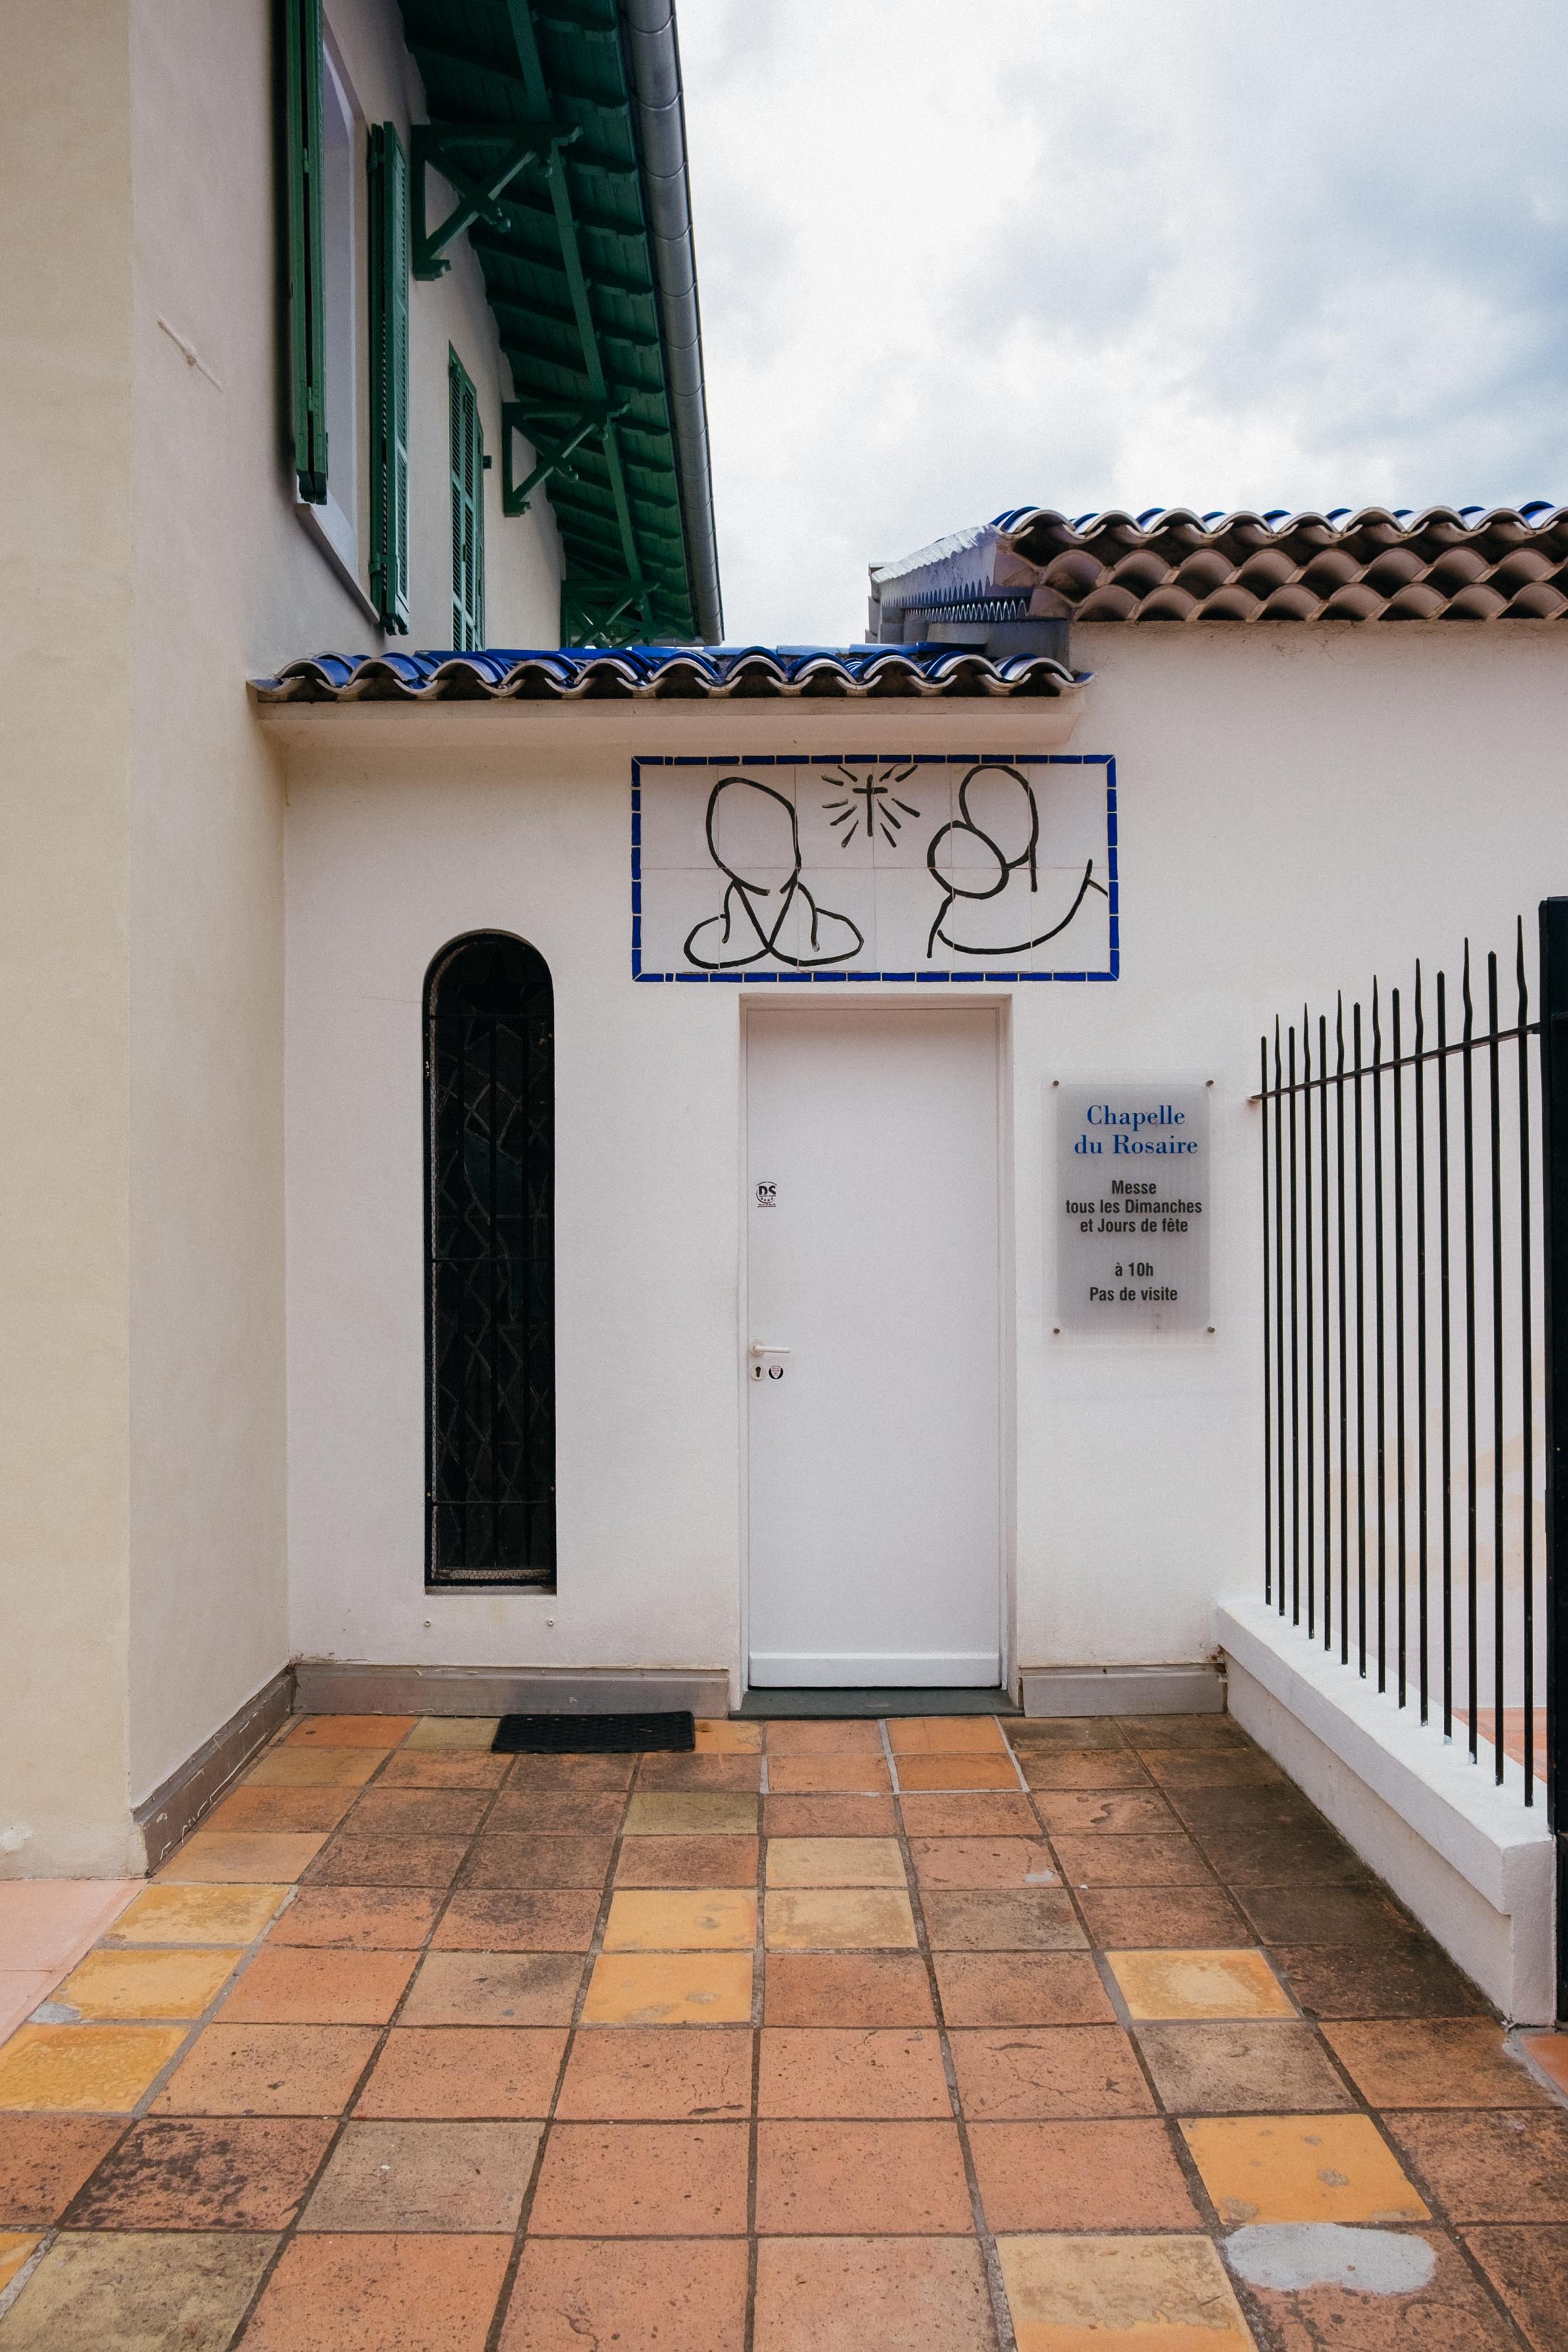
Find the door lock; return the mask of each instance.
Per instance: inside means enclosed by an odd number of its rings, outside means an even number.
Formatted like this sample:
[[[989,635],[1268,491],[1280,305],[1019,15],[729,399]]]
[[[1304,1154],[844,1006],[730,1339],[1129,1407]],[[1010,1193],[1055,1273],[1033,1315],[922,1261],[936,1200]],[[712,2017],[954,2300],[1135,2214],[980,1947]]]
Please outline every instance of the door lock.
[[[783,1380],[785,1367],[783,1362],[769,1360],[784,1358],[792,1351],[786,1347],[773,1347],[753,1340],[750,1345],[749,1352],[752,1362],[752,1376],[754,1381],[766,1378],[773,1381]]]

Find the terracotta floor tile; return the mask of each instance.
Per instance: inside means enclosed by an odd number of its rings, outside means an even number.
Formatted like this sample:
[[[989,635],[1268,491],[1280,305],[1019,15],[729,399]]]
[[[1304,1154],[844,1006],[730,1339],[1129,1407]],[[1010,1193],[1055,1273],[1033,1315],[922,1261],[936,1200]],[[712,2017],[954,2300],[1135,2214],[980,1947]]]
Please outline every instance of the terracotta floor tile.
[[[1212,1885],[1192,1889],[1092,1889],[1079,1892],[1077,1899],[1092,1939],[1102,1948],[1242,1948],[1252,1938],[1249,1925],[1224,1891]]]
[[[268,1938],[270,1945],[362,1951],[416,1951],[426,1942],[439,1913],[442,1900],[439,1891],[310,1886],[301,1889],[273,1927]]]
[[[945,2022],[952,2026],[1037,2025],[1110,2022],[1114,2013],[1091,1957],[1067,1953],[1005,1955],[940,1954],[933,1961]]]
[[[547,2115],[567,2040],[564,2028],[395,2028],[389,2035],[354,2111],[359,2119],[513,2120],[541,2118]]]
[[[697,1890],[667,1889],[616,1892],[612,1897],[601,1948],[607,1953],[661,1952],[707,1950],[751,1952],[757,1938],[757,1895],[752,1890],[715,1888]]]
[[[279,2231],[292,2223],[337,2129],[336,2118],[244,2118],[141,2121],[133,2126],[78,2200],[68,2220],[72,2230],[224,2230]]]
[[[1533,2352],[1560,2352],[1563,2314],[1568,2308],[1568,2228],[1492,2228],[1466,2231],[1466,2242],[1479,2259]]]
[[[788,1794],[833,1793],[884,1794],[891,1791],[892,1780],[886,1761],[879,1757],[854,1752],[841,1755],[795,1756],[770,1756],[768,1762],[768,1785],[770,1792]]]
[[[283,1786],[250,1784],[237,1787],[204,1818],[203,1830],[222,1832],[331,1832],[357,1800],[354,1788],[331,1785]]]
[[[1416,2112],[1382,2116],[1383,2127],[1449,2219],[1461,2223],[1521,2222],[1568,2223],[1568,2114],[1504,2111],[1472,2113]]]
[[[1519,2339],[1470,2268],[1458,2244],[1435,2231],[1405,2230],[1374,2238],[1381,2273],[1378,2292],[1370,2294],[1360,2287],[1365,2232],[1352,2230],[1321,2234],[1341,2240],[1356,2272],[1291,2287],[1251,2284],[1251,2297],[1269,2331],[1267,2340],[1311,2352],[1323,2346],[1340,2352],[1519,2352]],[[1240,2275],[1246,2276],[1251,2231],[1230,2239],[1228,2250]],[[1332,2245],[1323,2248],[1312,2267],[1333,2268]],[[1259,2231],[1267,2255],[1273,2231]]]
[[[1164,1751],[1182,1749],[1203,1752],[1229,1750],[1259,1757],[1264,1753],[1233,1717],[1218,1712],[1121,1717],[1120,1727],[1126,1741],[1138,1749],[1150,1748]]]
[[[1183,2122],[1180,2126],[1221,2221],[1226,2225],[1274,2222],[1388,2223],[1427,2221],[1429,2210],[1370,2118],[1360,2114],[1222,2118]]]
[[[1093,1747],[1080,1748],[1051,1747],[1022,1750],[1018,1759],[1029,1789],[1035,1791],[1079,1790],[1100,1791],[1149,1788],[1150,1780],[1136,1755],[1124,1748]]]
[[[1320,2113],[1350,2107],[1355,2103],[1312,2027],[1300,2022],[1249,2021],[1242,2022],[1184,2022],[1140,2026],[1135,2037],[1164,2107],[1173,2114],[1208,2115],[1300,2112]]]
[[[887,1722],[888,1742],[897,1758],[918,1755],[953,1757],[965,1753],[1006,1754],[1006,1743],[995,1717],[989,1716],[891,1717]]]
[[[1181,1826],[1163,1798],[1149,1790],[1100,1791],[1070,1790],[1040,1790],[1035,1801],[1042,1822],[1051,1835],[1091,1835],[1145,1836],[1176,1833]]]
[[[225,2024],[381,2024],[389,2021],[412,1975],[418,1955],[405,1951],[343,1949],[268,1944],[258,1954],[223,2005],[220,2017]]]
[[[1289,2000],[1263,1954],[1254,1949],[1230,1950],[1110,1951],[1106,1956],[1134,2021],[1275,2018],[1289,2019],[1294,2014]]]
[[[601,1903],[597,1890],[546,1890],[508,1891],[459,1889],[454,1893],[431,1939],[432,1949],[475,1949],[495,1951],[587,1951],[592,1941]]]
[[[931,1949],[1005,1950],[1083,1948],[1088,1940],[1064,1889],[1042,1889],[1026,1891],[973,1890],[924,1894],[922,1906]]]
[[[1018,1790],[1019,1776],[1009,1752],[992,1754],[969,1753],[952,1755],[918,1753],[900,1755],[897,1759],[898,1781],[900,1791]]]
[[[335,2116],[344,2111],[379,2037],[374,2027],[294,2025],[233,2026],[220,2021],[204,2029],[152,2107],[153,2115],[258,2116]]]
[[[554,2113],[558,2120],[595,2121],[683,2120],[700,2121],[745,2120],[752,2107],[752,2039],[749,2031],[719,2029],[697,2034],[678,2027],[580,2032],[575,2035]]]
[[[497,2025],[570,2025],[581,1984],[584,1965],[581,1956],[552,1953],[494,1954],[440,1949],[426,1956],[399,2018],[403,2026]]]
[[[359,1795],[345,1833],[356,1838],[375,1836],[468,1837],[475,1833],[495,1800],[487,1791],[387,1788],[378,1784]]]
[[[1552,2096],[1509,2051],[1501,2027],[1489,2019],[1326,2024],[1321,2030],[1370,2105],[1382,2107],[1498,2108],[1553,2105]]]
[[[765,1878],[768,1887],[892,1887],[903,1890],[906,1881],[902,1854],[897,1838],[879,1839],[809,1836],[797,1838],[773,1837],[768,1841],[765,1861]]]
[[[814,1795],[768,1795],[763,1801],[763,1830],[769,1837],[816,1836],[875,1837],[897,1835],[899,1823],[892,1796],[845,1794]]]
[[[0,1967],[17,1971],[46,1969],[62,1973],[98,1937],[110,1931],[111,1924],[141,1889],[140,1882],[128,1880],[14,1879],[0,1881]]]
[[[513,2232],[519,2219],[542,2128],[537,2122],[355,2121],[349,2122],[311,2198],[300,2226],[305,2231]]]
[[[932,2030],[903,2029],[877,2030],[766,2028],[762,2034],[757,2112],[763,2117],[947,2119],[952,2112],[939,2036]]]
[[[1329,1828],[1323,1818],[1290,1782],[1277,1785],[1248,1785],[1216,1788],[1163,1788],[1161,1795],[1178,1819],[1193,1833],[1275,1831],[1311,1839]]]
[[[52,1999],[58,2007],[75,2010],[82,2021],[196,2018],[211,2006],[243,1954],[237,1948],[218,1947],[172,1950],[143,1947],[112,1947],[89,1953],[60,1985]]]
[[[228,1832],[197,1831],[156,1873],[159,1883],[292,1883],[300,1877],[327,1843],[325,1833]]]
[[[1022,1889],[1059,1886],[1061,1882],[1049,1848],[1042,1839],[1001,1836],[989,1838],[910,1838],[910,1851],[922,1895],[928,1891],[955,1889]]]
[[[1157,1785],[1170,1789],[1289,1786],[1284,1771],[1259,1750],[1215,1751],[1163,1750],[1140,1745],[1138,1753]]]
[[[0,2227],[48,2226],[55,2222],[124,2130],[124,2119],[85,2116],[0,2114]]]
[[[957,2129],[952,2122],[763,2122],[757,2126],[756,2228],[763,2234],[868,2235],[873,2226],[885,2234],[967,2234],[974,2224]]]
[[[1212,1884],[1212,1877],[1198,1846],[1184,1834],[1166,1836],[1053,1836],[1052,1843],[1065,1881],[1076,1888],[1108,1886],[1194,1886]]]
[[[310,1870],[310,1882],[315,1885],[446,1888],[453,1883],[468,1850],[466,1839],[413,1835],[354,1835],[346,1830],[335,1836],[321,1853]],[[476,1841],[478,1848],[489,1842]]]
[[[575,1755],[521,1755],[512,1759],[507,1781],[508,1788],[626,1793],[631,1787],[637,1759],[630,1754],[602,1753]]]
[[[868,1889],[781,1890],[767,1895],[764,1908],[765,1938],[769,1950],[914,1948],[917,1939],[909,1897],[901,1889]]]
[[[1327,2019],[1384,2019],[1479,2016],[1490,2014],[1485,1998],[1438,1947],[1422,1936],[1395,1947],[1369,1948],[1325,1944],[1271,1948],[1268,1956],[1299,2006],[1309,2015]]]
[[[935,2014],[925,1961],[916,1954],[773,1954],[765,1961],[763,2018],[767,2025],[889,2027],[935,2023]]]
[[[328,1748],[297,1746],[286,1743],[267,1751],[244,1777],[246,1787],[358,1788],[374,1777],[384,1764],[383,1753],[362,1747]]]
[[[1233,1890],[1268,1885],[1325,1885],[1367,1884],[1371,1874],[1351,1847],[1328,1829],[1298,1831],[1275,1828],[1230,1829],[1201,1827],[1194,1830],[1198,1844],[1214,1872]]]
[[[622,1830],[625,1835],[725,1835],[755,1836],[758,1829],[758,1801],[752,1794],[738,1791],[653,1791],[636,1794],[630,1799]]]
[[[276,2240],[268,2234],[194,2231],[63,2235],[50,2247],[0,2326],[5,2352],[225,2352],[273,2252]]]
[[[604,1835],[503,1835],[477,1837],[469,1850],[460,1878],[464,1887],[598,1889],[608,1873],[614,1841]]]
[[[132,2110],[180,2047],[186,2029],[175,2026],[25,2024],[0,2051],[0,2110],[26,2110],[121,2113]]]
[[[585,2352],[596,2345],[610,2352],[743,2352],[749,2270],[746,2244],[736,2240],[531,2240],[524,2246],[499,2352]]]
[[[113,1923],[111,1935],[114,1944],[148,1944],[245,1946],[259,1936],[290,1891],[286,1885],[219,1885],[200,1886],[161,1885],[148,1887]]]
[[[1568,2032],[1553,2030],[1521,2033],[1519,2040],[1530,2057],[1564,2094],[1568,2094]]]
[[[1119,1748],[1126,1747],[1118,1718],[1108,1717],[1034,1717],[1008,1718],[1003,1727],[1008,1743],[1017,1752],[1066,1748],[1086,1749],[1090,1748]]]
[[[508,1788],[498,1795],[485,1821],[485,1833],[560,1834],[563,1833],[611,1835],[618,1829],[627,1802],[623,1793],[576,1790]]]
[[[1057,2121],[1131,2117],[1153,2114],[1154,2105],[1130,2036],[1118,2025],[988,2029],[955,2031],[949,2037],[963,2112],[973,2121]]]
[[[499,1725],[499,1717],[426,1716],[417,1719],[405,1744],[410,1751],[488,1753],[491,1748]]]
[[[1363,1948],[1406,1947],[1412,1939],[1412,1922],[1374,1887],[1329,1885],[1313,1887],[1247,1887],[1237,1897],[1260,1939],[1268,1943],[1293,1945],[1329,1944]]]
[[[410,1716],[357,1715],[316,1715],[301,1717],[287,1735],[288,1745],[331,1748],[353,1748],[389,1750],[400,1746],[418,1719]]]
[[[971,2130],[971,2147],[987,2224],[995,2232],[1034,2231],[1196,2231],[1204,2225],[1170,2141],[1171,2126],[1157,2120],[1129,2121],[1003,2122],[976,2124]]]
[[[1205,2237],[1030,2235],[1005,2239],[997,2249],[1018,2352],[1254,2352],[1254,2339],[1245,2322],[1217,2250]]]
[[[638,1836],[623,1842],[616,1867],[616,1886],[647,1887],[755,1886],[761,1843],[755,1838]]]
[[[0,2231],[0,2292],[4,2291],[18,2274],[43,2242],[41,2232]]]
[[[754,2352],[994,2352],[995,2337],[983,2260],[975,2240],[867,2237],[837,2240],[773,2238],[763,2241],[758,2247]]]
[[[748,1791],[754,1794],[761,1789],[761,1754],[657,1753],[643,1755],[633,1784],[637,1791]]]
[[[246,2352],[482,2352],[510,2261],[512,2242],[508,2236],[300,2234],[286,2247],[245,2334]]]
[[[770,1758],[857,1754],[883,1758],[884,1750],[879,1725],[873,1719],[843,1719],[839,1720],[779,1720],[766,1724],[765,1748]]]
[[[742,2123],[602,2125],[569,2123],[551,2126],[528,2225],[532,2237],[718,2235],[742,2233],[747,2227],[748,2126]]]
[[[581,2021],[585,2025],[690,2026],[749,2023],[752,2003],[752,1960],[751,1953],[690,1953],[673,1955],[604,1955],[595,1962]]]
[[[376,1783],[381,1790],[454,1790],[494,1792],[506,1779],[510,1759],[479,1751],[418,1748],[410,1744],[388,1758]]]
[[[758,1722],[698,1718],[694,1723],[695,1752],[699,1754],[754,1754],[762,1751],[763,1726]]]
[[[1021,1792],[968,1791],[953,1793],[910,1793],[899,1800],[904,1827],[910,1838],[963,1837],[987,1839],[1009,1836],[1037,1837],[1039,1826],[1027,1797]]]

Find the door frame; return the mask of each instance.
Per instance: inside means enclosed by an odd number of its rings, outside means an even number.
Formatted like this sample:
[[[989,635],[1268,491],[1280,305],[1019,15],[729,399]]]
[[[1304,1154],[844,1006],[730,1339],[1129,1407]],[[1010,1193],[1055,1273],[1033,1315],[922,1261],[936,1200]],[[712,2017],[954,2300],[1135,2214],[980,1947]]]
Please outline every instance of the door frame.
[[[739,1002],[737,1171],[739,1213],[735,1372],[739,1407],[739,1645],[735,1669],[738,1697],[749,1692],[751,1603],[750,1405],[748,1384],[750,1330],[750,1232],[748,1177],[752,1027],[782,1011],[808,1012],[826,1024],[850,1013],[917,1011],[934,1017],[951,1010],[981,1010],[992,1015],[996,1118],[995,1152],[998,1308],[997,1324],[998,1628],[1002,1688],[1017,1697],[1016,1620],[1017,1436],[1015,1171],[1015,1082],[1012,986],[1004,986],[984,996],[933,1003],[929,989],[879,990],[874,997],[819,991],[814,986],[810,993]]]

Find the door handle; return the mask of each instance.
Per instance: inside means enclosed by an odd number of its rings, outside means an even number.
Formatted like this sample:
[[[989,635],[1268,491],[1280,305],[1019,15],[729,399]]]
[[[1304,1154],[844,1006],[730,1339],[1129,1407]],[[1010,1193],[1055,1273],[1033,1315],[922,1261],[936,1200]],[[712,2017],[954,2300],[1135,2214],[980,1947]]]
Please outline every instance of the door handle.
[[[772,1346],[753,1340],[750,1345],[749,1352],[754,1358],[788,1355],[791,1351],[789,1348]]]

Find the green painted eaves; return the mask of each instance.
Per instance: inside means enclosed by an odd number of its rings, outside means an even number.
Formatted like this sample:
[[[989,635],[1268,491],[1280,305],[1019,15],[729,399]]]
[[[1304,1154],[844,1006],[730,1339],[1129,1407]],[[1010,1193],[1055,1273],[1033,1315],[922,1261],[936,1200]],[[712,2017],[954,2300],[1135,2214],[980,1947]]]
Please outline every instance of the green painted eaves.
[[[533,414],[524,430],[544,457],[579,435],[584,414],[616,412],[610,425],[596,424],[533,494],[549,498],[566,556],[562,632],[565,643],[699,638],[719,635],[716,573],[711,565],[711,507],[705,446],[696,457],[676,434],[629,43],[619,0],[400,0],[407,43],[423,79],[431,139],[484,131],[447,152],[482,184],[525,133],[537,151],[465,231],[479,258],[521,409]],[[429,228],[449,209],[446,187],[432,171],[426,185]]]

